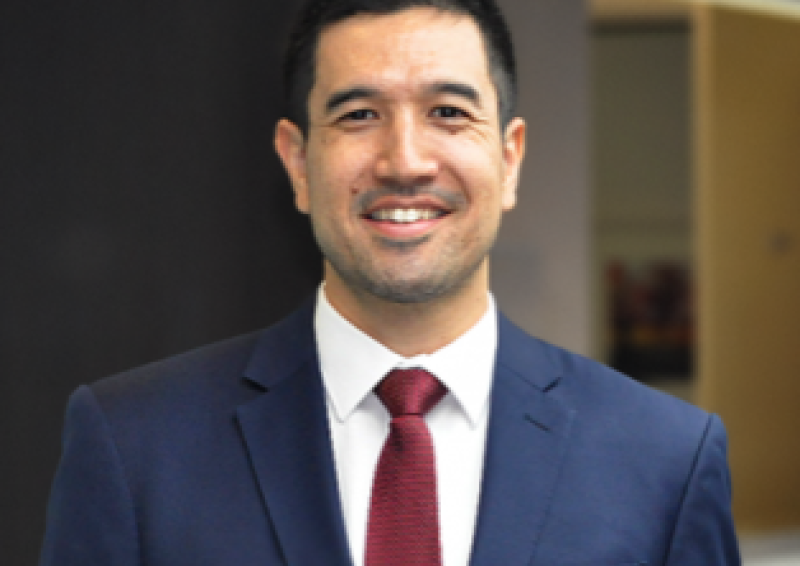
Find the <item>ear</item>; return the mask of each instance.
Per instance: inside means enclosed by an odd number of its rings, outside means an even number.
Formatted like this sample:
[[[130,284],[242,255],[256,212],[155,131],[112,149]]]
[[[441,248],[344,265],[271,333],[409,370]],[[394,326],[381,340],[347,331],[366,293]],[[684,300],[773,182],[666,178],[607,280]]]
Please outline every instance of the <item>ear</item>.
[[[503,147],[504,173],[502,205],[504,211],[511,210],[516,204],[519,175],[525,154],[526,146],[526,123],[522,118],[516,117],[510,121],[505,131]]]
[[[304,213],[308,213],[309,207],[309,201],[306,162],[306,150],[304,136],[299,127],[287,119],[281,119],[276,126],[274,141],[275,148],[288,174],[295,196],[295,203],[298,210]]]

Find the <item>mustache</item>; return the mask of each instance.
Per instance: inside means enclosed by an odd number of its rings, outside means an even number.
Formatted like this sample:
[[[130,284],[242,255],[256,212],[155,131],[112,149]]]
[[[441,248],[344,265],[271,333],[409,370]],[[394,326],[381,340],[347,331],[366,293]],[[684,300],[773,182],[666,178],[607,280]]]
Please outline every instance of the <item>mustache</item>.
[[[394,185],[386,185],[366,190],[357,196],[354,202],[356,212],[362,213],[372,208],[378,200],[386,197],[397,196],[410,198],[427,196],[441,201],[448,210],[454,210],[466,206],[466,197],[460,192],[433,186],[403,185],[396,184]]]

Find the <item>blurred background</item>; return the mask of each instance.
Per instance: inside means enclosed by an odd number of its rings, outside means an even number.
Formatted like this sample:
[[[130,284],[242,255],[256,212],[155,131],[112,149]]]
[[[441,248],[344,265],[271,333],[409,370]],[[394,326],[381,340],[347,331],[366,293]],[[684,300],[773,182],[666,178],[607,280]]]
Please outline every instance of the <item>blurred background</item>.
[[[729,432],[735,515],[746,565],[800,565],[800,325],[800,5],[796,2],[762,0],[678,1],[595,0],[590,4],[592,73],[591,106],[592,283],[593,317],[592,353],[634,377],[722,415]]]
[[[737,525],[742,534],[745,564],[757,566],[800,564],[800,229],[800,5],[787,0],[500,0],[514,32],[520,69],[520,113],[529,121],[530,141],[517,210],[507,216],[493,259],[493,287],[502,308],[531,333],[616,366],[630,376],[719,413],[729,427]],[[7,0],[0,5],[0,371],[0,562],[12,565],[34,564],[43,532],[45,504],[60,450],[60,434],[66,398],[78,385],[209,342],[271,324],[313,291],[320,277],[320,261],[305,218],[294,211],[289,187],[272,147],[273,125],[282,112],[280,64],[287,29],[299,2],[220,0]]]

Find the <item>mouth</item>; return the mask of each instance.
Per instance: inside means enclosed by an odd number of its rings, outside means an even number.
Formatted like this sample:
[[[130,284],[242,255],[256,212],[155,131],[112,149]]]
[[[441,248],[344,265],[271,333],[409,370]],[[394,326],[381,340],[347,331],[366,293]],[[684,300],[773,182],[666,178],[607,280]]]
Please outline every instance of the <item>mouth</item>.
[[[364,215],[364,218],[377,222],[389,222],[397,224],[410,224],[418,222],[436,220],[446,216],[449,212],[441,209],[433,208],[379,208]]]
[[[385,187],[364,192],[355,203],[360,209],[358,213],[366,229],[375,236],[383,244],[404,249],[415,248],[432,239],[438,231],[443,230],[450,217],[459,214],[466,206],[465,200],[459,192],[437,187],[409,188]]]
[[[373,232],[387,242],[421,242],[427,239],[440,223],[453,212],[437,199],[418,199],[414,201],[403,199],[390,198],[380,200],[363,213],[362,217]]]

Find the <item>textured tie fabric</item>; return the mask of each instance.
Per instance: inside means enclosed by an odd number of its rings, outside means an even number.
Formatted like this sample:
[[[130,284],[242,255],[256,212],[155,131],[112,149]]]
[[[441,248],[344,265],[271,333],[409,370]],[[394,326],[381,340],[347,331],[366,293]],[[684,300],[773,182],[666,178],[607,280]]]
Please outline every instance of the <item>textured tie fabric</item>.
[[[376,387],[376,392],[392,417],[389,435],[381,453],[376,471],[369,514],[365,560],[365,566],[441,566],[441,556],[434,448],[430,434],[423,417],[446,393],[444,386],[431,374],[420,368],[394,370]]]

